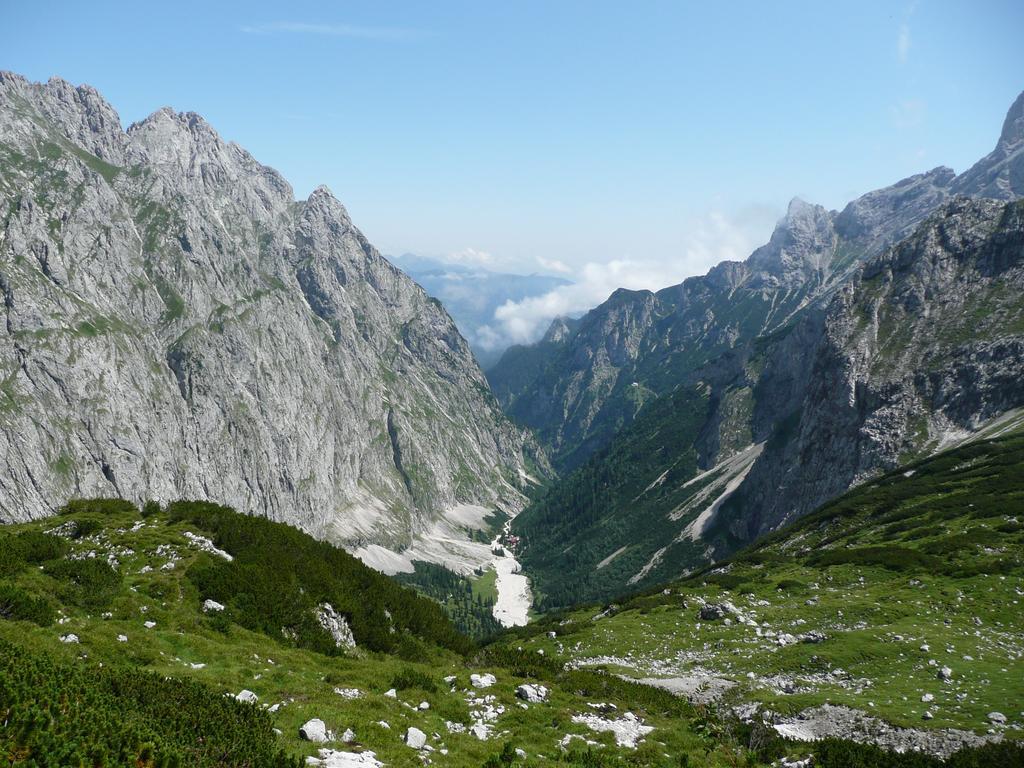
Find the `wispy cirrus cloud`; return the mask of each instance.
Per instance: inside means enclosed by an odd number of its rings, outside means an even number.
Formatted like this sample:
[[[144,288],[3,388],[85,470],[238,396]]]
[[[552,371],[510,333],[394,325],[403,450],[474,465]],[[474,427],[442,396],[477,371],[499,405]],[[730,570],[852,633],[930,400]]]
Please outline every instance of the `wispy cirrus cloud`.
[[[905,63],[909,58],[911,43],[909,24],[904,23],[900,28],[897,40],[897,56],[900,63]]]
[[[897,59],[900,64],[904,64],[908,62],[910,55],[912,43],[910,25],[911,19],[917,8],[918,0],[912,0],[905,8],[903,14],[903,18],[898,31],[896,49]]]
[[[315,23],[288,21],[275,21],[271,22],[242,25],[241,32],[253,35],[300,34],[326,37],[349,38],[373,40],[404,40],[422,37],[427,34],[424,30],[396,27],[384,27],[343,24]]]

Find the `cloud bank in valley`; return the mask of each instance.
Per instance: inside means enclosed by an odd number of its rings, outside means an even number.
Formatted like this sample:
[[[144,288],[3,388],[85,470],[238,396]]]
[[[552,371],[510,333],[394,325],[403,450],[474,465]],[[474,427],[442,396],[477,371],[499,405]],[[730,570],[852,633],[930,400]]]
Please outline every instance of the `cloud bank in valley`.
[[[759,245],[765,242],[781,212],[767,207],[749,208],[734,218],[715,211],[696,221],[685,236],[677,256],[666,259],[626,256],[606,262],[588,262],[575,269],[557,260],[545,259],[539,262],[545,270],[563,274],[574,282],[543,294],[518,301],[507,301],[495,311],[493,321],[477,330],[477,342],[486,348],[498,349],[512,345],[532,343],[541,337],[555,317],[578,316],[601,303],[618,288],[656,290],[682,282],[687,277],[704,273],[718,262],[729,260],[742,261]]]

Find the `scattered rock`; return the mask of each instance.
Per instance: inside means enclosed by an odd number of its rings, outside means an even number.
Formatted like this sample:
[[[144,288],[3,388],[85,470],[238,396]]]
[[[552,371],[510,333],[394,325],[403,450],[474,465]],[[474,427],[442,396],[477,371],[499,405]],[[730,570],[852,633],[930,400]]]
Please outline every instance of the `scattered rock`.
[[[253,692],[247,689],[244,689],[235,696],[236,700],[241,702],[254,704],[258,702],[258,696]]]
[[[72,633],[68,633],[60,637],[60,641],[63,643],[76,644],[80,642],[79,638],[76,634]]]
[[[397,698],[397,693],[396,689],[392,688],[385,692],[384,696],[391,698]]]
[[[325,602],[320,604],[315,611],[315,615],[319,624],[330,634],[338,648],[345,647],[352,648],[356,647],[356,641],[345,617],[338,613],[330,604]]]
[[[359,753],[338,751],[329,749],[319,749],[319,758],[313,757],[306,757],[306,765],[321,768],[383,768],[384,763],[376,759],[375,752],[367,751]]]
[[[953,676],[953,671],[949,666],[945,666],[940,668],[937,674],[938,679],[946,681],[951,680]]]
[[[542,685],[522,684],[516,688],[516,696],[521,699],[531,703],[540,703],[546,701],[548,696],[548,688]]]
[[[717,604],[708,604],[701,607],[698,615],[700,620],[705,621],[712,621],[719,620],[725,617],[727,612],[725,606]]]
[[[211,599],[207,599],[203,602],[202,609],[203,613],[218,612],[225,610],[225,605]]]
[[[413,727],[409,727],[406,732],[404,739],[405,744],[409,747],[416,749],[422,749],[425,747],[427,738],[425,733],[417,728]]]
[[[1005,725],[1007,721],[1007,717],[1001,712],[994,711],[987,714],[987,718],[989,722],[995,725]]]
[[[496,677],[492,674],[486,673],[482,675],[478,674],[471,674],[470,679],[471,685],[476,688],[488,688],[496,683]]]
[[[233,556],[223,550],[216,547],[210,539],[190,532],[186,532],[182,535],[194,546],[202,551],[209,553],[222,558],[229,562],[233,561]]]
[[[970,731],[951,729],[918,729],[897,727],[862,711],[846,707],[825,704],[802,712],[793,717],[776,717],[773,727],[781,736],[798,741],[815,741],[826,738],[841,738],[875,745],[898,752],[916,751],[933,755],[944,759],[965,746],[975,747],[1000,738],[996,736],[980,736]]]
[[[324,722],[316,717],[308,721],[299,728],[299,737],[304,740],[316,743],[323,743],[328,741],[328,734],[326,726]]]
[[[643,724],[637,716],[630,712],[626,712],[620,719],[608,719],[592,714],[582,714],[573,716],[572,721],[583,725],[596,732],[611,732],[619,746],[630,748],[636,748],[638,742],[642,741],[643,737],[652,732],[654,728]]]

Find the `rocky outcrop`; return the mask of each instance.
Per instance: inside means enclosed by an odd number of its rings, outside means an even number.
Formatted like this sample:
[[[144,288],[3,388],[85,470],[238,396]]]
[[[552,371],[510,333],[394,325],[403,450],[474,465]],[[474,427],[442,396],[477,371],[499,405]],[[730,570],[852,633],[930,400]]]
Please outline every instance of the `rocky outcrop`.
[[[572,470],[609,442],[618,431],[632,422],[643,403],[701,376],[701,368],[791,324],[802,315],[822,311],[835,291],[855,275],[860,266],[911,234],[933,211],[957,195],[1010,201],[1024,194],[1024,97],[1022,93],[1008,112],[996,149],[961,175],[943,166],[863,195],[837,213],[795,198],[767,244],[756,250],[745,262],[723,262],[706,274],[657,292],[618,291],[568,329],[557,319],[547,337],[531,347],[513,347],[487,374],[507,414],[534,429],[558,470]],[[708,467],[725,457],[712,451],[704,456]]]
[[[297,525],[319,536],[353,546],[375,541],[400,550],[443,511],[460,502],[517,510],[521,505],[524,436],[503,417],[463,338],[441,306],[374,250],[325,186],[298,202],[284,179],[236,145],[223,141],[199,115],[163,109],[124,131],[116,113],[93,89],[56,80],[40,85],[6,73],[0,75],[0,284],[4,299],[0,347],[0,519],[23,520],[49,514],[73,496],[120,496],[137,499],[203,498]]]
[[[533,428],[560,470],[572,470],[613,438],[651,397],[669,393],[681,383],[707,379],[706,366],[720,366],[721,357],[731,354],[747,355],[753,340],[783,328],[799,315],[820,311],[833,292],[864,262],[904,236],[948,196],[954,173],[947,168],[938,168],[860,197],[839,214],[794,198],[768,243],[755,251],[745,262],[723,262],[704,275],[656,292],[617,290],[607,301],[570,326],[557,319],[543,341],[530,348],[512,348],[487,374],[496,394],[511,417]],[[706,461],[712,464],[727,456],[710,451]]]
[[[1024,196],[1024,93],[1021,93],[1009,110],[1004,122],[999,140],[994,150],[969,170],[956,179],[952,189],[955,194],[1004,200],[1011,200]]]
[[[657,293],[620,291],[568,329],[556,328],[552,339],[506,360],[531,359],[530,376],[499,366],[488,373],[510,415],[537,428],[565,477],[512,524],[524,544],[517,554],[543,598],[562,606],[578,599],[603,599],[625,588],[649,586],[682,575],[807,512],[867,477],[965,438],[988,421],[1024,404],[1020,368],[1024,353],[1017,204],[955,197],[954,192],[1015,198],[1013,184],[994,187],[973,183],[991,168],[999,179],[1012,180],[1019,166],[1022,99],[1009,114],[997,151],[960,177],[941,167],[858,198],[837,214],[795,199],[768,242],[743,263],[730,262]]]
[[[779,430],[748,476],[734,511],[733,533],[748,540],[808,512],[861,480],[964,438],[992,418],[1024,405],[1024,208],[1024,201],[1004,205],[996,201],[959,199],[941,208],[916,233],[889,252],[864,266],[859,276],[836,296],[830,307],[802,400],[785,432]]]

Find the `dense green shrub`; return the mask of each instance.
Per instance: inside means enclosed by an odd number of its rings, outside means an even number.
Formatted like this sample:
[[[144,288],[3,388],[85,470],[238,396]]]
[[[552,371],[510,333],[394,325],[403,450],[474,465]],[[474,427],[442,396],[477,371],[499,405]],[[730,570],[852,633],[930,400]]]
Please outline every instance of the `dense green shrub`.
[[[62,557],[67,553],[68,543],[60,537],[34,531],[25,531],[15,535],[0,535],[0,575],[12,575],[20,571],[29,564],[37,564]]]
[[[16,585],[6,582],[0,582],[0,618],[7,620],[21,620],[30,621],[42,626],[48,626],[53,623],[55,616],[55,610],[47,599],[34,597]]]
[[[803,582],[795,579],[784,579],[777,582],[776,587],[777,590],[786,591],[800,591],[806,589],[807,585]]]
[[[997,532],[989,528],[978,526],[962,533],[946,537],[942,539],[925,544],[920,548],[929,554],[942,555],[953,554],[963,552],[973,555],[978,546],[991,545],[998,545],[1002,540],[1002,536]]]
[[[895,546],[873,546],[854,548],[839,548],[817,552],[808,558],[808,564],[817,567],[825,567],[845,564],[867,566],[879,566],[896,571],[921,570],[933,570],[939,568],[942,564],[940,560],[918,550]]]
[[[410,689],[418,689],[430,693],[435,693],[438,689],[437,681],[429,675],[414,668],[404,667],[391,679],[391,687],[399,691]]]
[[[5,727],[0,730],[0,753],[19,765],[53,768],[68,766],[98,766],[181,767],[297,768],[299,761],[279,750],[269,716],[260,709],[224,696],[195,681],[166,679],[154,674],[125,669],[60,663],[47,656],[0,641],[0,711]]]
[[[817,742],[814,746],[814,766],[822,768],[1018,768],[1024,764],[1024,747],[1018,742],[1012,741],[962,748],[945,761],[913,751],[901,753],[891,751],[869,744],[859,744],[843,740],[830,738]]]
[[[15,538],[16,545],[20,550],[22,556],[27,563],[37,564],[63,557],[67,553],[69,546],[65,540],[58,536],[30,530],[19,533]]]
[[[217,545],[234,555],[231,562],[210,556],[199,558],[186,573],[202,596],[226,604],[230,618],[241,625],[328,655],[340,651],[314,617],[316,607],[327,602],[347,620],[358,645],[372,650],[395,653],[406,636],[461,653],[471,652],[474,643],[456,630],[440,605],[374,570],[346,552],[287,525],[240,514],[229,508],[206,502],[174,502],[165,509],[172,521],[187,521],[212,535]]]
[[[45,566],[45,573],[64,584],[61,595],[67,602],[90,609],[107,608],[120,591],[122,580],[120,573],[112,568],[106,561],[92,558],[78,560],[62,560],[53,562]]]
[[[704,577],[703,581],[712,585],[717,585],[726,590],[734,590],[749,581],[749,577],[739,575],[730,573],[721,573],[717,574],[712,574]]]
[[[72,499],[59,511],[59,515],[74,515],[87,512],[104,517],[112,517],[126,515],[138,515],[139,511],[135,505],[125,499],[115,498],[96,498],[92,499]]]
[[[74,539],[80,539],[103,530],[104,524],[101,520],[92,518],[79,518],[75,520],[75,524],[71,534]]]

